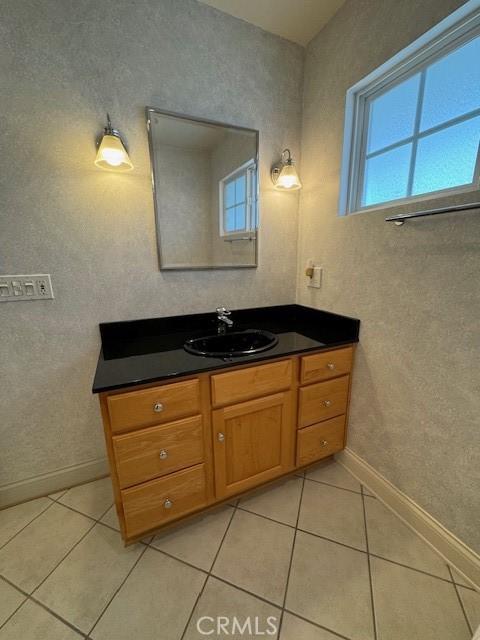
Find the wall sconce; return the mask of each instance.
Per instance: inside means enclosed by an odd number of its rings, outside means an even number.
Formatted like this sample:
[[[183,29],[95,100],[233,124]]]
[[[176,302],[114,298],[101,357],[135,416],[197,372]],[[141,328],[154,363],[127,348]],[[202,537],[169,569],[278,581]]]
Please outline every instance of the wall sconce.
[[[282,157],[281,162],[273,166],[271,172],[271,177],[276,189],[292,191],[300,189],[302,186],[289,149],[285,149],[282,153]]]
[[[98,149],[95,161],[95,165],[103,169],[118,171],[128,171],[134,168],[129,158],[125,143],[118,130],[113,128],[111,122],[109,114],[107,112],[107,125],[104,129],[104,132],[98,137],[96,145]]]

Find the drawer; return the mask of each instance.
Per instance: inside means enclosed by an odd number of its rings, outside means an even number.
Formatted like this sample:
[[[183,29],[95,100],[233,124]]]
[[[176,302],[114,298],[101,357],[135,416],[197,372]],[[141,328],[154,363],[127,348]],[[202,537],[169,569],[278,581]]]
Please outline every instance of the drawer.
[[[324,380],[350,373],[352,367],[353,353],[353,346],[332,351],[324,352],[302,357],[301,362],[301,374],[300,379],[302,384],[311,382]]]
[[[200,412],[200,387],[198,378],[176,383],[135,391],[108,396],[107,401],[112,432],[116,433],[130,430],[141,427],[154,425],[195,414]]]
[[[345,425],[345,416],[341,416],[313,425],[301,430],[297,434],[297,466],[303,466],[339,451],[344,448]]]
[[[292,360],[287,360],[280,361],[239,370],[215,375],[211,377],[212,391],[212,401],[214,405],[232,404],[243,400],[266,395],[277,391],[284,390],[291,386],[292,380]]]
[[[303,387],[299,389],[299,406],[298,427],[302,428],[327,419],[337,416],[346,412],[348,398],[349,376],[344,376],[335,379]]]
[[[203,461],[204,453],[202,421],[201,416],[195,416],[190,418],[113,437],[113,445],[119,482],[121,488],[132,486],[199,463]]]
[[[205,468],[204,463],[191,468],[186,469],[132,488],[125,489],[121,492],[125,516],[126,532],[128,537],[136,536],[158,527],[167,522],[194,511],[206,505],[207,499]]]

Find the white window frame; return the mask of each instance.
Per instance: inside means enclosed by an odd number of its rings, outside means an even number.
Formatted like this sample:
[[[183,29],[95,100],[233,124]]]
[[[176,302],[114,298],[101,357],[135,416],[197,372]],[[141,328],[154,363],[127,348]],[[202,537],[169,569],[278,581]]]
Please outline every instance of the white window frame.
[[[250,239],[255,237],[257,222],[258,190],[258,176],[256,183],[257,187],[254,191],[253,184],[252,174],[257,171],[257,162],[252,158],[230,173],[222,178],[219,182],[219,230],[220,236],[230,239],[241,238]],[[224,229],[224,191],[225,183],[243,174],[246,174],[246,229],[242,231],[237,231],[229,232]]]
[[[474,181],[470,184],[398,199],[367,206],[360,206],[361,192],[363,184],[363,168],[365,156],[366,137],[368,133],[368,100],[373,95],[380,95],[383,90],[387,91],[427,65],[476,36],[480,34],[480,0],[470,0],[400,52],[349,89],[346,94],[344,139],[340,180],[339,215],[345,215],[377,210],[425,200],[468,192],[479,192],[480,162],[478,156],[475,172]]]

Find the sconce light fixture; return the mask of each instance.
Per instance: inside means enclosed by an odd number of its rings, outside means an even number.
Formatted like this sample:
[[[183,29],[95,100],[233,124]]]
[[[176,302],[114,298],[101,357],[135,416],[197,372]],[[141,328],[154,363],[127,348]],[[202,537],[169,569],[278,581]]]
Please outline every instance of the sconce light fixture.
[[[107,112],[107,125],[104,130],[97,140],[97,153],[95,161],[95,165],[103,169],[118,171],[128,171],[133,169],[133,165],[129,158],[125,143],[118,130],[113,128],[111,122],[109,114]]]
[[[276,189],[281,190],[286,190],[291,191],[300,189],[302,185],[295,167],[294,162],[289,149],[285,149],[282,153],[281,162],[273,166],[271,172],[271,177]]]

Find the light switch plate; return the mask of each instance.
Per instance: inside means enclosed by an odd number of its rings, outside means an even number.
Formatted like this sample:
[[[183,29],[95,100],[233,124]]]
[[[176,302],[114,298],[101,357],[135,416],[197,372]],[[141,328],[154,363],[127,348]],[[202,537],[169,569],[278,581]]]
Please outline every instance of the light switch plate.
[[[33,274],[29,275],[0,275],[0,302],[29,301],[54,298],[50,274]]]
[[[311,288],[315,288],[319,289],[321,288],[322,278],[322,272],[323,270],[321,266],[313,265],[313,272],[312,276],[309,281],[307,286]]]

